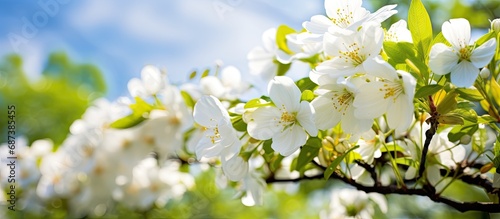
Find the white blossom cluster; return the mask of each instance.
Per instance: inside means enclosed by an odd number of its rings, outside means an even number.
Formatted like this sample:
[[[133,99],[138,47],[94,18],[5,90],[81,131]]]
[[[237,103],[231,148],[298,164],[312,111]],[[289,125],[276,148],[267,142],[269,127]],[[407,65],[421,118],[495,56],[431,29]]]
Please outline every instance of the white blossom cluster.
[[[319,170],[311,168],[299,174],[293,168],[304,158],[302,152],[310,140],[319,139],[317,154],[308,161],[327,168],[339,157],[344,161],[333,170],[365,186],[384,185],[417,178],[426,137],[424,133],[432,127],[427,121],[432,115],[422,109],[424,104],[415,97],[418,81],[414,66],[403,67],[391,63],[383,45],[388,42],[413,44],[413,40],[406,21],[400,20],[387,29],[382,28],[382,23],[396,13],[395,5],[388,5],[372,13],[362,7],[362,0],[325,0],[326,15],[316,15],[303,23],[304,31],[299,32],[289,29],[287,35],[280,35],[282,30],[273,28],[263,32],[263,46],[250,51],[248,57],[250,73],[268,82],[267,93],[246,103],[239,98],[251,88],[236,67],[228,66],[212,75],[204,75],[199,81],[176,86],[169,83],[165,73],[151,64],[143,68],[140,79],[136,78],[129,81],[128,88],[133,99],[121,98],[115,103],[99,100],[87,110],[81,119],[74,122],[67,138],[55,152],[50,141],[40,140],[18,149],[19,165],[19,185],[23,188],[22,209],[43,210],[47,203],[58,200],[76,215],[101,215],[112,202],[118,202],[132,209],[142,211],[163,206],[171,199],[178,197],[194,186],[193,176],[180,171],[180,162],[195,159],[221,168],[223,176],[238,189],[243,203],[247,205],[262,204],[267,180],[307,175]],[[437,85],[442,80],[449,80],[450,87],[471,88],[479,75],[487,79],[490,74],[485,67],[494,57],[497,45],[495,37],[487,40],[478,46],[471,41],[469,21],[461,18],[446,21],[442,27],[442,35],[447,43],[435,43],[429,48],[428,65],[433,75],[429,77],[426,85]],[[448,182],[440,172],[458,168],[460,163],[472,158],[471,144],[492,145],[493,134],[482,125],[477,133],[454,142],[449,140],[451,126],[440,126],[429,144],[426,164],[425,179],[440,192],[447,188]],[[330,208],[320,214],[325,218],[372,218],[376,205],[383,212],[388,211],[384,196],[346,189],[332,191]],[[297,62],[311,63],[311,71],[302,76],[312,82],[313,88],[306,89],[279,71],[285,66]],[[362,164],[377,166],[382,158],[392,161],[376,167],[380,176],[377,182]],[[486,158],[483,153],[476,153],[474,161]],[[5,179],[9,169],[1,169],[1,178]],[[282,158],[280,165],[273,167],[270,163]],[[117,127],[117,122],[127,123],[126,127]],[[444,115],[448,112],[439,107],[438,111]],[[469,170],[465,173],[476,174],[480,171]],[[444,124],[451,118],[440,117]],[[5,146],[0,152],[7,157]],[[496,19],[491,26],[499,26]],[[278,38],[284,36],[280,45]]]

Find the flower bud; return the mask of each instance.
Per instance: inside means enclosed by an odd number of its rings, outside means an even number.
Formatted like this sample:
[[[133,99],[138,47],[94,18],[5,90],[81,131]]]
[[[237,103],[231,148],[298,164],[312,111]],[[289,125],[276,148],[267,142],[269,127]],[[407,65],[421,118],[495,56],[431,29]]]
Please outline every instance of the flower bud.
[[[465,144],[463,145],[468,144],[470,143],[472,139],[471,136],[466,134],[467,135],[463,135],[460,139],[460,144]]]
[[[491,21],[491,30],[497,33],[497,35],[500,31],[500,18],[498,18]]]
[[[486,79],[490,76],[490,71],[487,67],[483,67],[485,68],[482,68],[479,74],[481,77],[481,78]]]

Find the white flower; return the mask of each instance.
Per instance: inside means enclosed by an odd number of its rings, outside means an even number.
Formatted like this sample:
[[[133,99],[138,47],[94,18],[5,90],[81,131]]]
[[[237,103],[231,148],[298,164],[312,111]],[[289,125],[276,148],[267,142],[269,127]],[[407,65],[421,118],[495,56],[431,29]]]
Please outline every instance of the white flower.
[[[357,73],[367,73],[366,61],[378,56],[382,48],[383,38],[384,37],[382,28],[371,22],[365,26],[360,30],[347,35],[338,36],[334,36],[330,34],[326,34],[324,38],[324,53],[332,58],[331,59],[323,62],[312,71],[310,73],[310,77],[312,81],[318,84],[321,84],[321,77],[326,75],[333,79],[344,77],[351,76]]]
[[[449,130],[445,130],[438,133],[433,136],[429,145],[427,156],[426,171],[426,175],[430,183],[435,186],[439,183],[442,178],[439,170],[446,166],[452,168],[454,167],[465,158],[466,150],[463,145],[456,145],[452,142],[449,141],[447,137]],[[406,146],[411,156],[412,160],[420,161],[421,159],[422,149],[426,138],[424,133],[430,128],[429,124],[424,122],[416,124],[410,132],[409,136],[413,136],[412,140],[407,140],[401,144]],[[418,168],[410,166],[405,174],[405,179],[411,179],[416,177]],[[444,185],[440,183],[437,188],[438,192],[442,190]]]
[[[327,130],[333,128],[340,122],[342,128],[345,132],[354,134],[364,132],[371,128],[373,121],[372,119],[360,119],[354,116],[355,109],[353,105],[355,97],[358,92],[358,88],[348,81],[342,78],[341,77],[337,84],[328,84],[322,85],[314,92],[320,95],[311,102],[315,110],[315,123],[318,129]]]
[[[311,17],[311,21],[307,21],[303,23],[303,27],[308,31],[313,34],[310,38],[320,41],[322,40],[323,34],[329,32],[333,34],[343,34],[355,31],[362,25],[367,22],[373,21],[379,24],[397,12],[396,10],[391,10],[397,6],[395,5],[388,5],[381,8],[379,10],[372,14],[360,5],[362,5],[362,0],[325,0],[325,7],[327,16],[321,15],[316,15]]]
[[[429,57],[429,66],[434,73],[440,75],[451,73],[451,82],[459,87],[468,87],[472,86],[479,73],[479,68],[483,67],[491,61],[496,49],[496,40],[493,38],[476,48],[475,45],[469,44],[471,37],[471,29],[468,20],[461,18],[456,19],[452,19],[442,24],[442,31],[443,35],[452,46],[449,47],[442,43],[435,44],[431,49]]]
[[[245,92],[251,87],[246,81],[242,80],[240,71],[236,67],[232,66],[226,66],[221,72],[221,80],[215,76],[207,76],[201,79],[200,82],[201,89],[205,95],[212,95],[219,99],[232,101],[237,99]]]
[[[412,122],[414,109],[413,100],[415,91],[416,81],[414,77],[408,73],[400,70],[396,71],[391,65],[380,59],[376,59],[375,62],[370,62],[369,68],[372,74],[382,75],[385,74],[386,76],[377,80],[364,85],[356,97],[353,104],[356,108],[354,113],[357,118],[364,119],[373,119],[386,114],[387,120],[389,127],[395,129],[397,134],[406,130]]]
[[[290,54],[280,49],[276,50],[276,57],[278,61],[284,64],[288,64],[295,60],[309,58],[322,51],[323,44],[320,42],[305,42],[301,39],[306,38],[311,34],[307,32],[301,33],[293,33],[286,35],[286,41],[288,49],[292,52]]]
[[[380,150],[381,146],[383,145],[380,143],[384,141],[384,137],[382,133],[378,135],[372,130],[370,130],[362,134],[361,139],[356,143],[359,145],[359,149],[354,150],[359,153],[364,161],[370,164],[374,162],[374,158],[379,158],[382,154]]]
[[[198,143],[196,147],[196,154],[199,159],[204,158],[202,157],[209,158],[225,154],[238,154],[241,147],[241,143],[237,135],[236,131],[233,127],[228,113],[219,100],[212,96],[203,96],[196,104],[194,108],[194,114],[193,112],[194,119],[199,125],[203,126],[205,130],[203,138]]]
[[[305,144],[307,137],[306,130],[312,136],[316,136],[318,132],[314,123],[314,110],[311,104],[305,101],[301,101],[301,93],[299,89],[291,79],[285,76],[277,76],[269,83],[268,90],[269,95],[275,106],[267,106],[256,109],[251,115],[252,119],[248,123],[247,129],[250,136],[256,139],[262,140],[273,139],[271,147],[284,156],[289,156],[301,146]]]
[[[144,98],[149,96],[154,95],[162,89],[167,83],[166,78],[162,74],[160,70],[156,67],[151,65],[146,65],[141,72],[141,79],[134,78],[130,80],[127,86],[130,93],[133,97],[138,96]]]
[[[246,191],[246,195],[241,199],[242,203],[247,206],[262,205],[263,203],[263,193],[266,187],[266,183],[261,176],[260,176],[255,172],[251,171],[253,172],[250,172],[244,177],[242,186],[241,190],[242,190]]]
[[[250,73],[253,75],[259,76],[261,78],[266,82],[270,81],[277,73],[278,65],[275,63],[276,59],[276,53],[278,49],[276,42],[276,33],[277,31],[274,27],[265,31],[262,36],[262,40],[265,46],[261,47],[257,47],[253,49],[249,52],[247,56]]]
[[[401,42],[408,42],[413,43],[411,33],[408,29],[407,26],[407,22],[404,20],[399,20],[399,21],[391,25],[389,29],[385,34],[384,37],[384,41]]]
[[[321,217],[322,218],[372,218],[375,212],[374,207],[378,207],[383,213],[387,212],[387,200],[383,195],[375,193],[365,193],[364,191],[360,191],[351,189],[343,189],[334,191],[331,198],[330,207],[326,212],[322,212]]]
[[[245,161],[242,157],[238,156],[234,156],[228,159],[227,160],[224,156],[221,158],[222,164],[222,169],[225,175],[229,180],[234,181],[240,181],[244,177],[247,175],[249,167],[248,162]]]

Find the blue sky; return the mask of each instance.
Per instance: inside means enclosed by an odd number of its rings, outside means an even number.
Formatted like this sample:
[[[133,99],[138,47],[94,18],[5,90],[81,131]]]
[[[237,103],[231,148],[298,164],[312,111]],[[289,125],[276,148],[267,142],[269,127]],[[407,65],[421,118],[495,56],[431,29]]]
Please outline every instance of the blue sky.
[[[64,0],[16,1],[12,0],[2,0],[0,4],[0,56],[16,52],[24,56],[24,70],[35,81],[45,63],[48,54],[55,51],[66,51],[74,61],[81,63],[94,63],[104,72],[109,88],[108,96],[111,100],[122,95],[127,95],[126,84],[131,77],[139,77],[140,69],[146,64],[152,64],[166,68],[171,82],[178,83],[185,81],[192,70],[213,67],[216,60],[222,60],[225,65],[235,65],[248,78],[248,69],[245,56],[252,48],[261,44],[261,35],[266,29],[286,24],[300,30],[302,22],[309,19],[312,15],[324,13],[323,0],[277,0],[273,1],[259,0],[174,0],[164,1],[156,0],[134,1],[130,0],[120,1],[116,0],[110,1],[92,0],[86,1]],[[17,47],[12,42],[12,35],[21,40]]]

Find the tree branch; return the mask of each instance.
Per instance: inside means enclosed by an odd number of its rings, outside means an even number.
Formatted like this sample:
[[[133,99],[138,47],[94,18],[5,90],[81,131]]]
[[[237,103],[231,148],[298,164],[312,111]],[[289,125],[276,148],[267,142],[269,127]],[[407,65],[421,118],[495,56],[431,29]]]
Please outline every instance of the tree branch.
[[[426,137],[423,149],[420,163],[419,170],[418,178],[422,177],[425,170],[426,158],[428,151],[429,146],[431,141],[437,130],[437,127],[439,123],[438,120],[439,113],[437,112],[437,108],[434,103],[432,96],[427,97],[429,98],[430,112],[431,116],[426,122],[430,123],[430,127],[425,133],[425,137]]]
[[[500,204],[495,203],[491,202],[462,202],[453,200],[439,195],[435,193],[435,188],[428,184],[421,188],[412,189],[412,188],[401,187],[401,188],[395,185],[383,186],[377,185],[373,186],[365,186],[355,182],[354,180],[341,175],[335,171],[331,176],[331,179],[335,179],[340,180],[356,188],[356,189],[364,191],[368,193],[373,192],[383,194],[391,194],[412,195],[425,196],[436,202],[444,203],[452,207],[461,212],[472,211],[482,211],[492,213],[500,213]],[[304,176],[299,178],[291,179],[283,179],[269,178],[265,181],[269,183],[298,182],[302,180],[307,180],[322,179],[324,174],[319,174],[312,176]]]

